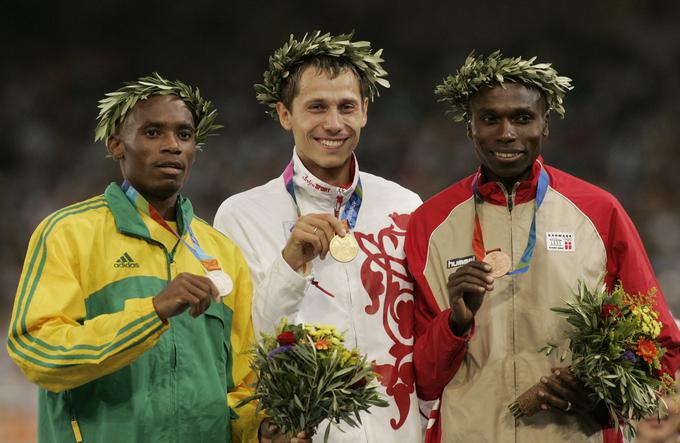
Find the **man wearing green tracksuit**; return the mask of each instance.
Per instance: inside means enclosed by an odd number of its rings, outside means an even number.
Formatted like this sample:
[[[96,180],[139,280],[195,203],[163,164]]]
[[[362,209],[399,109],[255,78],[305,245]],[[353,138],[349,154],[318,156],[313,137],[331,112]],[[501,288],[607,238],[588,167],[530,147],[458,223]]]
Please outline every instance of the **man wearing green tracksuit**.
[[[154,75],[130,83],[101,101],[96,138],[105,140],[109,154],[120,164],[124,182],[110,184],[104,194],[54,212],[37,227],[30,241],[14,304],[8,342],[9,354],[29,379],[39,385],[39,442],[200,442],[257,441],[261,422],[251,405],[235,410],[230,407],[249,394],[246,386],[252,377],[246,354],[253,340],[251,316],[252,289],[248,268],[239,250],[231,241],[194,215],[190,201],[179,194],[194,161],[197,148],[214,128],[215,111],[195,88]],[[271,436],[263,432],[263,442]]]

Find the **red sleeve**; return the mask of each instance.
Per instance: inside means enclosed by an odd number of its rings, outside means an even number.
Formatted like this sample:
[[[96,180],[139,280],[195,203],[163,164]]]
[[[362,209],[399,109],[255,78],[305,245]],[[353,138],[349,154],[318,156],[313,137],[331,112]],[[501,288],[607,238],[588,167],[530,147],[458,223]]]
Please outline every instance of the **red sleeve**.
[[[457,372],[466,353],[469,336],[458,337],[454,335],[449,326],[448,320],[450,309],[441,311],[425,277],[423,273],[426,261],[429,242],[429,237],[424,226],[417,221],[424,215],[417,210],[410,219],[406,237],[405,249],[408,262],[408,268],[415,280],[415,333],[416,339],[414,353],[414,362],[416,377],[416,385],[419,397],[424,400],[431,400],[439,398],[443,390]]]
[[[607,250],[607,274],[605,279],[607,286],[611,289],[619,280],[627,293],[646,293],[652,288],[656,288],[655,307],[663,326],[658,342],[667,349],[664,359],[673,372],[680,366],[680,332],[674,319],[669,309],[663,293],[659,285],[639,235],[633,223],[619,203],[615,201],[611,219],[609,223],[609,238]]]
[[[613,426],[611,427],[603,428],[602,432],[603,436],[603,443],[623,443],[623,437],[622,428],[619,428],[617,432]]]
[[[465,356],[470,335],[466,335],[462,337],[455,336],[450,329],[448,321],[450,309],[441,312],[434,317],[423,315],[416,301],[416,326],[419,322],[424,326],[422,335],[416,334],[416,340],[414,352],[414,358],[416,377],[416,387],[420,398],[424,400],[433,400],[439,398],[443,390],[455,375],[460,367]],[[426,318],[430,318],[424,324]]]

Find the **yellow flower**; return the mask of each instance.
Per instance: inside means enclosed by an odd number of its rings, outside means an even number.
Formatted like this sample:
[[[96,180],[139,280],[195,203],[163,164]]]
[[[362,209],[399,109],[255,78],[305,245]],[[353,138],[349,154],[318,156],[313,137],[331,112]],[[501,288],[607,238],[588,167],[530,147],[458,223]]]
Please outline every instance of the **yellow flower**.
[[[635,322],[636,326],[640,329],[642,333],[648,335],[653,339],[659,336],[661,329],[661,324],[657,319],[659,314],[648,306],[644,305],[645,306],[634,306],[631,310],[631,314]]]
[[[349,360],[352,356],[352,353],[348,350],[344,348],[342,348],[340,352],[341,352],[341,365],[343,365],[344,366]]]

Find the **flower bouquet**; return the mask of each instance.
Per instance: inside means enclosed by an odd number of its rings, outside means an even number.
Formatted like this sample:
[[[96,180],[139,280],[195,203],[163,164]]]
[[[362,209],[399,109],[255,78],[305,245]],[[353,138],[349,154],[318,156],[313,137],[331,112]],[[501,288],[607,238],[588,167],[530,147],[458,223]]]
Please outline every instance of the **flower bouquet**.
[[[575,299],[566,306],[552,309],[567,320],[572,327],[566,334],[570,341],[569,348],[572,354],[571,373],[590,393],[592,403],[601,402],[606,406],[617,430],[619,426],[652,414],[658,410],[660,396],[673,391],[674,381],[669,369],[660,362],[665,350],[657,341],[662,325],[654,308],[655,287],[646,294],[627,294],[620,284],[609,294],[604,289],[591,293],[584,284],[580,284]],[[542,385],[538,383],[515,400],[509,407],[515,417],[529,416],[538,412],[543,401],[537,394]],[[549,344],[540,351],[549,355],[557,346],[553,344]],[[626,428],[635,433],[632,425]],[[561,360],[565,357],[564,351]]]
[[[320,423],[328,418],[329,423],[325,431],[324,442],[328,439],[331,424],[337,425],[342,421],[357,428],[361,422],[360,411],[366,411],[373,406],[384,407],[389,406],[377,390],[376,377],[372,364],[356,350],[348,350],[343,346],[344,338],[333,326],[290,324],[283,318],[275,336],[262,334],[262,339],[253,346],[251,367],[258,376],[253,395],[242,400],[237,406],[242,406],[254,400],[258,401],[256,412],[263,410],[284,434],[295,435],[303,430],[313,434]]]

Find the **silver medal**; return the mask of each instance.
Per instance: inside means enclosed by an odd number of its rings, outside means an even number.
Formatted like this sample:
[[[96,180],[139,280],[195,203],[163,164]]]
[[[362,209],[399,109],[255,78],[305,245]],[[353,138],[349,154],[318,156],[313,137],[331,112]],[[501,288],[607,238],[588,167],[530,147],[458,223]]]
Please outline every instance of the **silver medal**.
[[[212,270],[207,273],[208,278],[211,280],[218,290],[219,296],[223,297],[231,293],[233,289],[233,283],[231,279],[224,271],[220,270]]]

